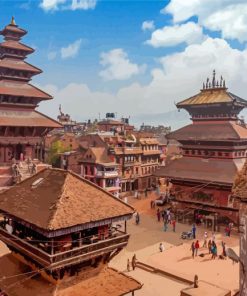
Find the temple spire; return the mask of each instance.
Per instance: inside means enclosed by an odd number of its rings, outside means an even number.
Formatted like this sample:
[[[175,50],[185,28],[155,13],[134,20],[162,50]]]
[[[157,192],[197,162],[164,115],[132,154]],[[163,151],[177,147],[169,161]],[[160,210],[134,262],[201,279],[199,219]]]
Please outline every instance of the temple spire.
[[[16,26],[14,15],[13,17],[12,15],[11,22],[10,24],[14,26]]]

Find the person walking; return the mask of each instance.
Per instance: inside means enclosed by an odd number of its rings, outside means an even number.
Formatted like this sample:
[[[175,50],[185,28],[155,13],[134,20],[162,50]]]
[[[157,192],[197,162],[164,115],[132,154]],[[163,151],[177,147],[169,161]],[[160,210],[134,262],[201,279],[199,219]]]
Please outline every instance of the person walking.
[[[196,237],[196,229],[195,222],[192,227],[192,232],[194,240]]]
[[[194,258],[195,252],[195,244],[196,243],[192,242],[190,250],[192,251],[192,258]]]
[[[134,254],[132,258],[132,263],[131,261],[132,267],[132,269],[135,270],[136,264],[137,258],[136,260],[136,255]]]
[[[157,219],[159,223],[160,221],[161,215],[159,207],[157,210]]]
[[[140,216],[138,212],[136,214],[136,225],[139,225],[140,221]]]
[[[164,252],[165,249],[163,243],[160,243],[159,248],[160,252]]]
[[[215,242],[213,240],[211,250],[212,255],[211,259],[215,259],[217,255],[217,247]]]
[[[209,254],[211,254],[212,243],[211,240],[209,240],[208,245]]]
[[[233,223],[229,223],[229,235],[228,236],[230,237],[233,226]]]
[[[199,255],[198,254],[198,251],[200,247],[198,239],[195,244],[195,256]]]
[[[173,232],[175,232],[176,224],[176,220],[174,219],[172,220]]]
[[[202,247],[208,248],[207,247],[207,241],[208,235],[206,231],[204,233],[204,242]]]
[[[222,241],[222,254],[225,258],[227,256],[226,251],[226,246],[225,242]]]

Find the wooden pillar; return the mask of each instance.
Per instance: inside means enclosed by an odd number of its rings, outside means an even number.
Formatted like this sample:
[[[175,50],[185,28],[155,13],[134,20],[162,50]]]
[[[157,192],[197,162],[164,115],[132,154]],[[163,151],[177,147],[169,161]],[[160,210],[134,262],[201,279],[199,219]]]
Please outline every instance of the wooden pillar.
[[[82,243],[82,234],[80,230],[79,235],[79,247],[81,247]]]
[[[51,242],[51,255],[54,255],[54,240],[52,237]]]
[[[127,233],[127,221],[125,220],[124,232]]]

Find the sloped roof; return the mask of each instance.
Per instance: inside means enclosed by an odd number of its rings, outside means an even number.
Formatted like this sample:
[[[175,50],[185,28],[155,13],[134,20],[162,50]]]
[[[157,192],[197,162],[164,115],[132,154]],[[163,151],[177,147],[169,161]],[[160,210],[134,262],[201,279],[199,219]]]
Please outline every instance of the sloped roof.
[[[232,189],[232,191],[233,195],[243,200],[247,200],[247,161],[246,161],[241,171],[236,175]]]
[[[159,143],[157,139],[155,138],[141,138],[140,137],[139,142],[144,145],[146,144],[151,145],[152,144],[156,144],[157,145]]]
[[[87,270],[87,272],[83,271],[76,276],[71,277],[59,282],[57,285],[53,285],[41,277],[30,277],[30,274],[22,274],[31,271],[28,267],[15,258],[10,254],[0,257],[0,265],[5,267],[0,269],[0,288],[8,294],[8,296],[32,296],[36,295],[43,296],[79,296],[83,295],[88,296],[118,296],[126,294],[139,289],[142,287],[141,283],[129,276],[112,268],[105,266],[102,268],[92,268]],[[19,274],[18,278],[15,277]],[[14,284],[18,281],[17,285]]]
[[[31,97],[38,98],[43,100],[48,99],[53,99],[51,98],[53,97],[34,86],[30,84],[17,82],[1,81],[0,82],[0,94],[5,95],[20,96],[27,97]]]
[[[44,169],[44,170],[11,188],[0,195],[0,210],[8,213],[18,218],[45,230],[49,231],[62,229],[84,224],[123,216],[130,215],[134,212],[133,208],[105,191],[96,185],[82,178],[78,175],[71,172],[58,169]],[[40,183],[36,186],[32,184],[40,179]]]
[[[6,109],[2,108],[0,111],[0,126],[20,126],[41,127],[45,127],[58,128],[62,126],[58,123],[58,122],[51,118],[37,111],[28,109]]]
[[[174,160],[165,166],[163,166],[156,170],[155,175],[161,177],[167,177],[175,179],[181,179],[191,181],[200,181],[224,184],[233,184],[234,178],[237,173],[242,167],[244,163],[244,159],[238,159],[234,160],[228,159],[207,159],[195,157],[182,157]]]
[[[110,158],[107,153],[107,149],[104,147],[90,147],[84,155],[82,159],[80,160],[85,161],[87,161],[102,164],[106,163],[110,163],[114,164]],[[92,159],[87,157],[88,154],[93,154],[94,158]]]
[[[17,25],[10,24],[6,26],[5,26],[1,33],[2,35],[6,35],[4,34],[8,31],[11,31],[17,33],[18,33],[23,36],[24,35],[28,32],[27,31],[18,27]]]
[[[34,66],[26,62],[21,60],[7,59],[3,59],[1,60],[0,61],[0,67],[5,68],[20,70],[28,71],[32,72],[37,73],[37,74],[42,72],[41,70]]]
[[[216,88],[214,89],[208,89],[200,90],[202,91],[194,96],[193,96],[178,103],[177,106],[178,108],[190,105],[197,105],[210,104],[223,103],[227,103],[236,101],[240,103],[245,104],[247,107],[247,101],[229,92],[228,93],[226,88]]]
[[[13,40],[9,40],[5,41],[1,43],[0,42],[0,47],[2,47],[14,49],[18,49],[32,53],[33,51],[34,53],[34,49],[17,41]]]
[[[196,124],[198,123],[191,124],[181,128],[167,135],[167,139],[176,139],[177,141],[186,140],[203,140],[207,141],[214,140],[234,140],[247,139],[247,128],[240,125],[235,122],[224,121],[215,123],[213,122],[202,123]]]

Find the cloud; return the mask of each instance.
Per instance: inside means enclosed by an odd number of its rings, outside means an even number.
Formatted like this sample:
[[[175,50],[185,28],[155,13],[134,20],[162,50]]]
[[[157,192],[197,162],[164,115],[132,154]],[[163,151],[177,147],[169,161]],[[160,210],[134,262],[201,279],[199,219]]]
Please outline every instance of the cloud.
[[[41,104],[41,111],[51,116],[56,116],[59,104],[62,104],[67,113],[77,120],[82,120],[97,117],[99,112],[103,114],[112,110],[122,116],[145,114],[152,114],[170,111],[176,109],[174,103],[187,98],[199,92],[202,86],[202,82],[210,75],[213,69],[216,69],[218,78],[222,74],[230,91],[241,97],[245,98],[246,92],[247,76],[242,74],[247,72],[247,50],[240,51],[240,50],[231,48],[229,44],[223,39],[214,39],[209,37],[200,44],[196,44],[188,45],[183,52],[176,53],[160,58],[159,63],[159,67],[155,67],[151,72],[152,78],[150,82],[144,85],[137,83],[132,83],[125,87],[121,88],[115,93],[100,91],[95,91],[91,89],[84,83],[79,84],[71,83],[60,89],[53,85],[43,87],[38,86],[54,95],[55,99],[49,102],[45,102]],[[164,118],[164,124],[169,124],[168,119]]]
[[[77,9],[83,10],[87,10],[96,8],[97,0],[42,0],[41,4],[40,5],[41,8],[46,11],[65,10],[79,10]]]
[[[155,29],[154,21],[144,21],[142,24],[142,29],[143,31],[150,30],[151,30],[151,31]]]
[[[48,60],[50,60],[50,61],[55,59],[57,56],[57,52],[56,51],[53,51],[49,52],[47,56]]]
[[[223,38],[237,39],[241,42],[247,41],[247,4],[246,0],[192,0],[188,1],[180,0],[171,0],[169,4],[161,11],[164,13],[168,13],[172,14],[174,23],[177,23],[185,21],[194,16],[197,16],[199,24],[210,30],[215,31],[220,31]]]
[[[61,57],[62,59],[71,58],[75,57],[78,53],[80,49],[82,41],[82,39],[79,39],[77,40],[73,43],[70,44],[66,47],[62,47],[61,50]]]
[[[136,64],[131,62],[128,57],[128,55],[123,49],[119,48],[120,49],[115,49],[108,51],[110,52],[105,52],[101,53],[100,58],[100,63],[104,68],[104,70],[100,71],[99,75],[105,80],[125,80],[129,79],[133,76],[144,72],[145,70],[145,65],[140,66]]]
[[[158,29],[153,32],[150,40],[146,41],[146,43],[154,47],[164,47],[175,46],[184,42],[188,44],[198,43],[202,41],[205,37],[203,33],[202,27],[193,22],[188,22],[188,23],[180,25],[168,26],[163,27],[162,29]]]

